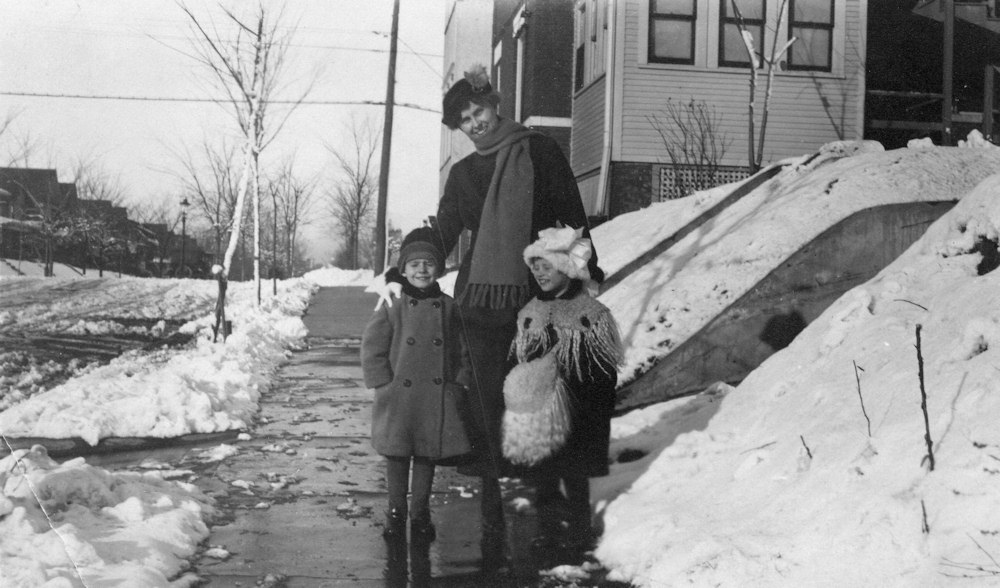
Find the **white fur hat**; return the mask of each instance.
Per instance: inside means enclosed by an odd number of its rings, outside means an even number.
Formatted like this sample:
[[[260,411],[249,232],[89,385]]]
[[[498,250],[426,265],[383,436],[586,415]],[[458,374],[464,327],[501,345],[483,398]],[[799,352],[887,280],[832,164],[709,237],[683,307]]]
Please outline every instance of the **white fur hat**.
[[[523,255],[525,263],[530,265],[533,258],[541,258],[547,260],[557,269],[571,278],[586,281],[590,280],[588,264],[592,254],[591,239],[582,238],[583,228],[575,229],[571,227],[545,229],[539,232],[539,239],[525,248]]]

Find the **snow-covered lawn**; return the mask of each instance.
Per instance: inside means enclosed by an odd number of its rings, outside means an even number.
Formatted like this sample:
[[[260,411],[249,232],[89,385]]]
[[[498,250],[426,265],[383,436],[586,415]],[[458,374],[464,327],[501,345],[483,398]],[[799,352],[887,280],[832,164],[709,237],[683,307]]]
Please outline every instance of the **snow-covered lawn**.
[[[278,365],[306,333],[301,317],[312,291],[319,285],[362,285],[371,280],[371,274],[330,269],[280,283],[278,298],[266,296],[259,309],[253,304],[254,284],[230,284],[226,316],[234,321],[234,332],[224,344],[210,341],[216,285],[213,281],[186,280],[5,277],[0,284],[4,307],[0,314],[0,334],[44,329],[48,332],[107,332],[107,325],[93,317],[188,319],[180,330],[194,334],[193,342],[180,348],[129,352],[103,366],[83,368],[64,384],[42,391],[0,413],[0,432],[3,438],[33,436],[58,438],[80,437],[93,444],[106,437],[163,436],[246,428],[258,410],[258,398]],[[17,450],[0,461],[0,586],[34,587],[105,586],[179,587],[197,584],[198,578],[185,570],[199,543],[208,536],[207,518],[213,511],[212,501],[192,485],[169,480],[173,471],[111,472],[87,464],[82,457],[59,464],[48,457],[43,447]]]
[[[982,255],[974,250],[978,241],[1000,239],[1000,174],[969,185],[1000,152],[987,150],[931,149],[873,154],[871,162],[844,160],[817,170],[815,178],[834,178],[876,202],[885,191],[905,190],[910,194],[952,194],[962,200],[902,256],[871,281],[846,293],[787,347],[770,358],[733,390],[723,385],[707,394],[651,407],[622,417],[614,423],[616,453],[635,447],[638,460],[614,465],[610,477],[595,481],[595,499],[601,505],[605,531],[596,555],[618,578],[644,587],[681,586],[856,587],[865,586],[1000,586],[1000,276],[998,268],[978,276]],[[776,210],[760,199],[756,208],[741,214],[764,222],[719,220],[748,239],[739,250],[697,264],[703,272],[712,260],[716,269],[703,280],[725,280],[740,267],[769,254],[761,246],[801,231],[775,229]],[[930,472],[921,399],[916,326],[922,326],[920,347],[935,468]],[[786,179],[772,194],[788,207],[796,205],[786,186],[794,180],[805,197],[819,186],[800,176]],[[661,300],[695,305],[682,286],[657,289]],[[835,187],[829,199],[851,199],[852,191],[837,195]],[[849,174],[867,167],[864,183]],[[832,205],[811,201],[829,216]],[[695,283],[679,271],[673,280]]]
[[[626,362],[619,373],[619,385],[626,384],[676,348],[747,291],[785,259],[838,221],[866,208],[893,203],[956,200],[966,194],[984,178],[1000,169],[1000,148],[970,140],[970,147],[938,148],[921,143],[915,148],[884,151],[879,144],[865,143],[853,151],[853,144],[836,143],[824,148],[819,157],[803,157],[653,260],[601,295],[600,299],[611,308],[620,324],[627,349]],[[657,232],[655,222],[632,223],[634,213],[610,220],[596,228],[592,235],[598,253],[628,251],[634,258],[666,236]],[[662,209],[670,226],[675,218],[693,218],[704,207],[699,194],[677,203],[644,209],[650,214]],[[685,205],[697,210],[683,211]]]
[[[86,464],[83,457],[58,463],[47,456],[44,447],[37,446],[29,450],[18,450],[0,461],[0,484],[4,487],[0,500],[0,586],[64,588],[82,586],[174,587],[193,586],[199,579],[193,574],[184,572],[200,541],[206,538],[209,532],[204,520],[212,511],[212,501],[191,484],[163,480],[163,473],[114,473]]]

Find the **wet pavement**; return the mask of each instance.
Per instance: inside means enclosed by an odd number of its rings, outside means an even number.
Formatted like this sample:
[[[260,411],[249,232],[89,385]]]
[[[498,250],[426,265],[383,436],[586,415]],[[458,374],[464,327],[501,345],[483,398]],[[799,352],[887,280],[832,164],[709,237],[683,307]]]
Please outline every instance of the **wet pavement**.
[[[211,587],[283,586],[288,588],[407,586],[407,575],[418,579],[411,586],[539,586],[538,564],[526,550],[536,526],[530,508],[514,509],[515,497],[527,497],[529,491],[513,479],[504,484],[514,571],[503,579],[480,574],[478,479],[459,475],[454,468],[437,468],[431,508],[438,538],[431,544],[395,547],[382,540],[384,510],[387,500],[383,460],[369,445],[371,394],[364,388],[359,353],[360,337],[377,298],[356,287],[323,288],[315,294],[304,320],[309,331],[308,348],[295,352],[277,374],[276,385],[262,398],[259,422],[249,435],[231,442],[240,452],[204,468],[195,483],[216,500],[220,513],[212,527],[208,545],[223,548],[230,555],[223,559],[204,555],[194,562],[195,571]],[[546,587],[561,584],[546,580]]]

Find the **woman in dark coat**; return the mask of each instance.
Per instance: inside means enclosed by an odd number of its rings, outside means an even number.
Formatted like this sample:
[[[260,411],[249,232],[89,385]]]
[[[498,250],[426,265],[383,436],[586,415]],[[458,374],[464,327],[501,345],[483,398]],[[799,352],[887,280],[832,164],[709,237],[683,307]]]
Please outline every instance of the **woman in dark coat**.
[[[471,244],[463,259],[455,285],[455,296],[469,346],[473,372],[473,392],[470,402],[474,452],[478,455],[482,483],[483,565],[485,571],[501,571],[508,561],[505,554],[505,528],[498,477],[505,472],[500,449],[500,425],[504,408],[502,386],[511,365],[507,355],[516,331],[516,313],[540,290],[521,258],[524,249],[542,229],[560,224],[584,228],[584,236],[589,236],[588,221],[572,170],[555,140],[497,115],[499,99],[481,70],[455,83],[443,99],[443,123],[450,129],[459,129],[475,143],[476,151],[456,163],[451,170],[435,217],[445,253],[454,249],[463,230],[471,230]],[[589,262],[590,274],[596,282],[604,281],[595,253]]]
[[[508,565],[502,500],[498,478],[507,472],[500,450],[500,427],[504,409],[503,382],[512,365],[507,354],[516,331],[516,314],[540,289],[521,259],[522,252],[542,229],[560,224],[582,228],[585,236],[589,236],[588,221],[572,170],[555,140],[498,115],[499,96],[493,91],[483,68],[456,82],[443,97],[443,123],[450,129],[463,131],[477,149],[452,167],[435,217],[443,251],[452,252],[464,230],[471,230],[471,243],[459,269],[454,292],[472,366],[472,387],[469,405],[469,427],[476,467],[464,470],[481,476],[482,488],[481,498],[483,571],[503,573]],[[595,253],[589,261],[590,276],[598,283],[604,280]],[[400,280],[390,272],[386,273],[387,283]]]

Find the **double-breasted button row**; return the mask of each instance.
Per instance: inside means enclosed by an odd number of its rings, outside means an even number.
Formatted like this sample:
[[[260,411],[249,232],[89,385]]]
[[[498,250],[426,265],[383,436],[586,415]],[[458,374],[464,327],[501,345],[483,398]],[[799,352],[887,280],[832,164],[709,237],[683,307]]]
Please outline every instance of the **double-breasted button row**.
[[[431,303],[432,307],[436,309],[441,307],[441,302],[437,300],[436,300]],[[417,299],[412,299],[412,297],[409,301],[409,305],[412,306],[417,306],[419,303]]]
[[[405,379],[401,382],[403,387],[411,387],[413,383],[410,379]],[[435,385],[440,385],[443,383],[443,379],[440,377],[436,377],[432,380]]]
[[[437,346],[441,346],[443,344],[443,340],[439,337],[435,337],[432,341],[433,345]],[[415,338],[411,337],[408,337],[405,342],[409,345],[414,345],[416,342]]]

